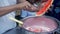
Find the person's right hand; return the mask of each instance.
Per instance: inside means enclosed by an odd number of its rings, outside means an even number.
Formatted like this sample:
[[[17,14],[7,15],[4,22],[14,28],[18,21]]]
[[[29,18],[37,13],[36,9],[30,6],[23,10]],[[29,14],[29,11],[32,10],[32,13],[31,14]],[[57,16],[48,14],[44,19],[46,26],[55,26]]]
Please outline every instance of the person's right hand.
[[[27,1],[22,3],[17,4],[17,8],[20,9],[32,10],[33,11],[38,9]]]

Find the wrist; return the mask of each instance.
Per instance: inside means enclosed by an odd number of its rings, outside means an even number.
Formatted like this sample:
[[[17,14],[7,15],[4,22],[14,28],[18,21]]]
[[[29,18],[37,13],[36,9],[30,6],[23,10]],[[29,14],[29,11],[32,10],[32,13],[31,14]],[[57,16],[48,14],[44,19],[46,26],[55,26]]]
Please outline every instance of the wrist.
[[[23,6],[21,2],[20,4],[16,4],[16,9],[19,10],[23,9],[24,8],[24,4]]]
[[[20,3],[26,2],[26,0],[17,0],[17,4]]]

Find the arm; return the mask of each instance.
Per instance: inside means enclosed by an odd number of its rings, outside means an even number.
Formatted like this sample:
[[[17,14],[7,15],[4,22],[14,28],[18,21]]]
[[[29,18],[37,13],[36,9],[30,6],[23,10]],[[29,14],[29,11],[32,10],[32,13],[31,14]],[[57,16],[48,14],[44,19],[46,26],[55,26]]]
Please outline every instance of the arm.
[[[27,1],[25,0],[17,0],[17,3],[21,3]]]
[[[24,4],[22,3],[14,5],[11,6],[1,7],[0,8],[0,16],[2,16],[15,10],[21,9],[25,6],[21,4]]]
[[[16,6],[8,6],[4,7],[0,7],[0,16],[2,16],[13,11],[14,10],[16,10]]]

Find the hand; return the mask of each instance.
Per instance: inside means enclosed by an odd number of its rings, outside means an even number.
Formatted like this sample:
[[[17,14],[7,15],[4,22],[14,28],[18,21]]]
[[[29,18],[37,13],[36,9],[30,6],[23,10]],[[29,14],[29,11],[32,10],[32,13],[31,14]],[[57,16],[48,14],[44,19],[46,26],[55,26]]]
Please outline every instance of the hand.
[[[24,9],[30,11],[38,11],[38,8],[32,5],[31,7],[26,6]]]
[[[16,5],[17,9],[22,9],[26,7],[26,6],[29,7],[27,6],[31,7],[31,4],[26,1],[21,3],[20,3]]]
[[[38,9],[32,5],[28,2],[27,1],[22,3],[21,3],[16,6],[20,9],[24,9],[27,10],[36,11]]]
[[[31,4],[30,5],[29,7],[27,4],[27,7],[26,5],[24,9],[26,10],[33,11],[38,11],[38,7],[36,7]]]
[[[41,3],[38,7],[40,11],[43,7],[44,9],[44,7],[46,4],[46,2]]]

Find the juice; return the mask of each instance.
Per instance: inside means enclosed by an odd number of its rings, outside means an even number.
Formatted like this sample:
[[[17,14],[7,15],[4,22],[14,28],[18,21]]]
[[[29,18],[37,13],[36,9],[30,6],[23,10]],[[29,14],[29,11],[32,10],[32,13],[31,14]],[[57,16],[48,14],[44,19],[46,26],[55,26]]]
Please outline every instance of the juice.
[[[57,27],[57,23],[53,20],[49,18],[43,17],[31,17],[33,18],[29,18],[24,21],[24,23],[23,27],[27,30],[34,32],[49,32],[55,30]]]

